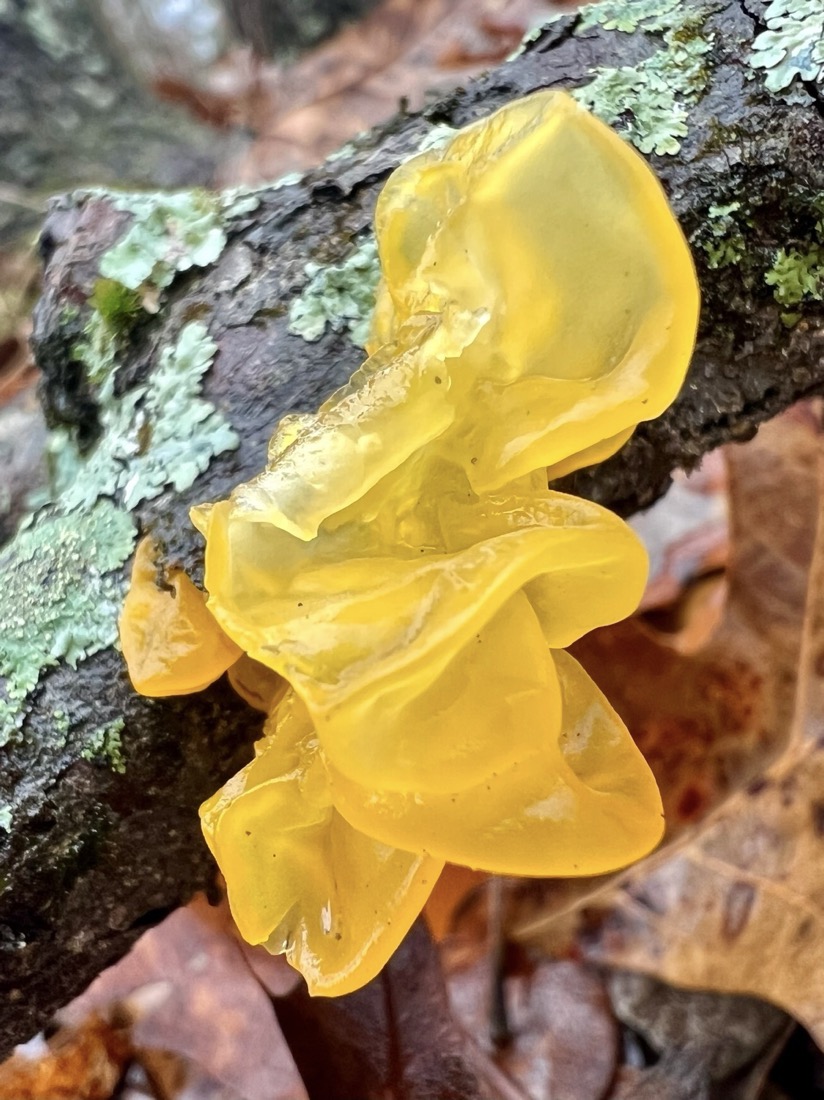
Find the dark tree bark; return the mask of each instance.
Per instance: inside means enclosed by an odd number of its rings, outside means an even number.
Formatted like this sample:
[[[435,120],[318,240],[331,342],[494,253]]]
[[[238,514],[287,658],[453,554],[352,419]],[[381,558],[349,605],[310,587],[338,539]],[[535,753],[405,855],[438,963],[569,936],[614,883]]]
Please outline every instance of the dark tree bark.
[[[196,808],[246,757],[260,721],[222,683],[197,696],[156,702],[137,697],[130,688],[119,653],[108,647],[71,668],[64,664],[42,674],[22,728],[0,752],[0,804],[11,808],[9,832],[0,832],[0,1031],[3,1047],[34,1032],[49,1014],[124,951],[141,930],[209,880],[212,869],[199,835]],[[572,478],[572,486],[628,513],[649,503],[665,489],[674,466],[693,466],[710,447],[752,435],[760,422],[824,385],[824,307],[811,291],[794,304],[768,280],[780,248],[815,248],[824,182],[824,123],[817,86],[797,86],[790,103],[771,94],[750,62],[752,38],[763,28],[741,3],[712,0],[701,7],[700,31],[707,43],[680,150],[651,157],[694,248],[704,299],[698,348],[682,395],[665,417],[640,429],[621,454],[593,471]],[[376,195],[387,174],[417,147],[434,122],[460,126],[537,87],[585,85],[596,66],[638,66],[662,47],[661,35],[582,28],[579,15],[554,23],[521,57],[449,96],[420,116],[400,116],[350,155],[325,165],[295,183],[261,193],[257,209],[230,222],[228,242],[214,265],[180,274],[162,294],[160,312],[134,320],[116,377],[120,393],[147,377],[185,324],[195,318],[207,324],[219,348],[204,389],[240,434],[240,448],[217,457],[192,488],[179,494],[169,490],[136,508],[135,519],[163,543],[167,558],[199,574],[201,549],[186,513],[191,503],[220,497],[263,465],[268,434],[287,410],[313,408],[358,365],[359,352],[343,335],[330,332],[313,344],[288,333],[288,306],[304,285],[307,260],[325,263],[345,257],[355,236],[368,227]],[[94,381],[85,377],[75,351],[103,255],[124,233],[132,218],[99,194],[54,202],[42,235],[47,274],[35,324],[35,349],[45,377],[43,400],[51,422],[68,424],[92,451],[101,425]],[[106,720],[122,721],[123,774],[83,758],[90,729]],[[55,737],[54,714],[64,716],[64,735]]]

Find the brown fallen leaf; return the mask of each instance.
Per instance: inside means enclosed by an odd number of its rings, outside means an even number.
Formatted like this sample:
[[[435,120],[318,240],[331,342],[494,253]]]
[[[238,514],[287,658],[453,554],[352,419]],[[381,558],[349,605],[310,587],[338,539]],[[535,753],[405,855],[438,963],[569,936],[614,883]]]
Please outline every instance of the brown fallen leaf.
[[[36,392],[36,386],[33,381],[31,386],[19,392],[10,400],[5,402],[0,396],[0,545],[12,536],[23,516],[31,510],[30,494],[47,481],[47,462],[45,453],[47,440],[47,425]]]
[[[124,999],[113,1002],[104,1011],[90,1013],[78,1023],[72,1021],[70,1013],[58,1012],[47,1031],[15,1051],[0,1067],[0,1100],[126,1100],[127,1095],[135,1100],[144,1096],[153,1100],[175,1100],[185,1093],[188,1100],[238,1100],[236,1093],[228,1094],[219,1084],[199,1074],[180,1056],[161,1048],[143,1048],[135,1042],[135,1027],[169,997],[169,984],[157,981],[137,989]]]
[[[658,641],[679,653],[688,656],[701,651],[711,640],[723,618],[728,596],[728,585],[725,572],[715,572],[689,582],[674,602],[668,606],[646,614],[643,621],[655,631]]]
[[[728,564],[729,548],[729,532],[727,471],[723,451],[719,449],[705,456],[699,468],[689,474],[679,471],[675,473],[670,491],[650,508],[630,520],[631,525],[644,541],[650,557],[650,575],[641,605],[641,611],[670,606],[680,598],[686,586],[698,578],[725,568]]]
[[[424,908],[424,915],[431,933],[436,941],[440,942],[453,931],[459,919],[462,908],[472,894],[482,890],[489,877],[487,873],[452,864],[447,864]]]
[[[607,1096],[618,1065],[618,1029],[602,979],[593,968],[572,961],[541,961],[536,965],[523,965],[512,970],[504,984],[511,1041],[494,1054],[497,1065],[522,1087],[531,1100],[556,1100],[569,1097],[578,1100],[602,1100]],[[449,996],[456,1015],[466,1031],[482,1044],[489,1031],[490,967],[488,958],[482,958],[470,965],[448,973]]]
[[[700,650],[685,656],[672,647],[669,639],[638,618],[590,634],[574,650],[624,719],[652,767],[662,789],[670,839],[705,815],[743,784],[758,776],[787,744],[793,711],[811,564],[813,557],[820,490],[816,465],[819,442],[818,410],[804,404],[765,426],[748,445],[728,449],[732,541],[727,600],[714,633]]]
[[[668,1052],[690,1050],[691,1060],[717,1088],[723,1088],[724,1100],[743,1100],[759,1096],[763,1080],[795,1026],[788,1014],[765,1002],[748,997],[679,989],[638,973],[612,971],[606,980],[614,1011],[623,1024],[642,1037],[656,1058],[666,1057]]]
[[[336,998],[310,997],[303,985],[284,997],[273,998],[277,1018],[305,1083],[310,1100],[487,1100],[529,1100],[526,1096],[461,1029],[451,1011],[437,954],[423,920],[419,919],[381,973],[361,990]]]
[[[42,1056],[33,1058],[24,1053],[15,1054],[0,1066],[0,1100],[110,1100],[134,1055],[130,1032],[132,1020],[127,1013],[114,1018],[98,1015],[91,1016],[82,1027],[64,1029],[56,1034],[51,1045],[43,1050]]]
[[[614,1090],[610,1093],[609,1100],[711,1100],[710,1081],[700,1062],[696,1061],[690,1051],[677,1051],[671,1053],[655,1066],[648,1069],[639,1069],[632,1067],[622,1067],[617,1078]]]
[[[142,1048],[164,1048],[182,1058],[193,1076],[204,1075],[245,1100],[305,1100],[306,1094],[274,1016],[269,995],[291,988],[296,975],[282,957],[272,957],[260,948],[248,948],[237,939],[225,906],[210,906],[201,895],[188,906],[177,911],[143,936],[128,955],[103,973],[62,1015],[78,1027],[91,1014],[103,1015],[148,983],[163,981],[168,987],[167,996],[137,1021],[131,1038]]]
[[[0,251],[0,408],[24,390],[33,387],[39,376],[34,364],[28,341],[31,327],[30,314],[38,293],[39,265],[34,244],[27,244],[8,251]]]
[[[783,691],[765,696],[762,686],[750,701],[749,728],[759,731],[762,746],[785,746],[779,758],[677,842],[624,875],[610,894],[600,897],[590,911],[590,930],[581,942],[588,956],[623,967],[641,970],[678,985],[758,996],[791,1012],[824,1046],[824,988],[816,978],[824,966],[824,569],[820,452],[821,435],[807,408],[767,426],[760,432],[757,452],[749,447],[733,455],[734,480],[748,476],[746,506],[738,509],[739,544],[747,546],[751,591],[748,603],[748,630],[742,635],[754,647],[767,641]],[[754,468],[750,460],[759,451],[763,462]]]

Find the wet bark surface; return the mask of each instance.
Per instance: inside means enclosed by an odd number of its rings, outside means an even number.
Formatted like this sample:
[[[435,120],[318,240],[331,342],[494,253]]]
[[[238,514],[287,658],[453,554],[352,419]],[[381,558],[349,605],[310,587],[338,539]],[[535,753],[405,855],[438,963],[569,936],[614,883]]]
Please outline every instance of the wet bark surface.
[[[0,1050],[30,1035],[103,967],[121,955],[143,928],[209,881],[213,870],[199,834],[196,806],[248,758],[261,721],[222,684],[186,699],[153,701],[134,696],[116,650],[44,674],[19,739],[0,750],[0,795],[15,808],[12,831],[0,834]],[[760,422],[824,385],[824,305],[813,299],[799,306],[800,318],[790,327],[763,276],[779,247],[811,236],[813,199],[824,192],[824,119],[814,89],[788,104],[769,94],[746,60],[759,23],[740,4],[718,2],[706,22],[714,37],[705,92],[689,116],[689,133],[676,155],[649,157],[694,248],[704,301],[698,346],[682,396],[658,422],[642,426],[621,453],[599,467],[573,476],[563,485],[629,514],[663,493],[675,466],[692,466],[712,447],[751,436]],[[536,88],[584,84],[593,66],[633,64],[650,52],[650,36],[609,33],[598,27],[576,36],[574,16],[552,25],[524,55],[450,95],[419,116],[399,116],[350,155],[322,166],[297,183],[262,193],[256,210],[233,223],[229,241],[215,265],[178,276],[162,297],[160,311],[136,324],[117,382],[125,388],[147,376],[162,350],[191,318],[205,322],[219,349],[204,390],[242,436],[239,450],[217,458],[189,492],[165,494],[139,507],[135,518],[163,544],[167,558],[200,575],[202,546],[186,515],[192,502],[218,498],[261,467],[274,423],[287,411],[312,409],[351,373],[362,356],[346,337],[330,332],[313,344],[288,334],[288,306],[305,282],[304,264],[340,261],[355,236],[369,226],[376,195],[389,172],[414,150],[435,121],[459,127]],[[43,230],[44,290],[35,318],[35,350],[44,375],[43,398],[48,418],[94,438],[97,411],[70,364],[103,253],[117,240],[129,218],[100,195],[55,200]],[[712,207],[746,202],[746,246],[738,262],[713,270],[700,243]],[[80,758],[73,732],[111,717],[122,717],[123,775]],[[57,707],[73,715],[72,733],[66,742],[54,737],[51,718]]]

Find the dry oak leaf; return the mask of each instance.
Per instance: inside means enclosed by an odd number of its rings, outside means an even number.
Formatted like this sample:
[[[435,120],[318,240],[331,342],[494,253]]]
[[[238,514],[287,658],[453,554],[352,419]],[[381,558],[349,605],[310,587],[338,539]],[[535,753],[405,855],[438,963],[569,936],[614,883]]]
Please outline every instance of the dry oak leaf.
[[[186,1067],[192,1090],[196,1081],[208,1081],[245,1100],[306,1100],[306,1094],[271,1009],[270,997],[291,988],[295,975],[284,961],[238,941],[226,905],[211,906],[201,894],[143,935],[127,955],[105,971],[61,1015],[82,1029],[85,1018],[111,1014],[112,1006],[134,997],[142,989],[164,983],[167,993],[140,1015],[130,1035],[140,1050],[163,1048],[177,1056]]]
[[[640,970],[672,983],[688,987],[754,995],[779,1005],[801,1022],[824,1047],[824,985],[814,977],[824,971],[824,542],[820,430],[797,416],[768,424],[759,434],[782,446],[798,445],[804,430],[808,439],[807,482],[816,489],[815,544],[808,577],[805,615],[799,638],[798,671],[793,683],[794,712],[766,713],[763,738],[776,744],[785,732],[789,735],[784,752],[763,774],[735,793],[694,831],[623,876],[612,895],[599,900],[602,920],[584,943],[588,956],[615,965]],[[788,479],[779,462],[761,471],[774,487],[748,517],[750,539],[756,544],[779,519],[784,525],[783,552],[799,566],[805,556],[798,548],[809,535],[798,513],[781,511],[781,499],[791,500],[799,485]],[[759,595],[760,625],[763,635],[789,643],[796,624],[787,613],[785,577],[773,575],[766,550],[762,551]]]
[[[619,1063],[619,1032],[604,982],[595,968],[571,961],[540,960],[534,967],[521,958],[504,980],[509,1040],[495,1052],[495,1063],[533,1100],[603,1100],[607,1097]],[[493,986],[489,953],[471,964],[448,973],[448,988],[454,1013],[466,1032],[482,1042],[490,1030],[490,1002]]]
[[[303,1079],[310,1100],[531,1100],[519,1084],[509,1078],[461,1027],[450,1005],[438,954],[424,922],[419,918],[377,977],[354,992],[331,998],[310,996],[302,982],[286,996],[273,999],[278,1021]]]

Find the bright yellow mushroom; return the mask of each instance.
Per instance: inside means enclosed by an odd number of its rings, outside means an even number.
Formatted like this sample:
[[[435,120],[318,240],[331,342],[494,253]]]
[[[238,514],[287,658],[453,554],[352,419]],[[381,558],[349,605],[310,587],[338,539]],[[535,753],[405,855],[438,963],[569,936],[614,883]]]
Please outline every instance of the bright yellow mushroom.
[[[544,466],[554,475],[609,456],[641,421],[657,417],[677,395],[694,344],[699,294],[688,249],[658,181],[639,154],[565,94],[545,91],[522,99],[458,133],[446,146],[411,159],[391,176],[378,201],[375,220],[383,275],[370,345],[373,355],[315,416],[289,423],[264,472],[232,495],[235,507],[307,540],[315,536],[322,521],[351,503],[424,449],[462,467],[476,492],[491,491]]]
[[[207,542],[205,581],[214,614],[225,631],[255,659],[280,673],[300,693],[317,727],[325,755],[339,769],[365,785],[415,790],[437,782],[452,790],[457,769],[467,783],[497,758],[558,733],[560,689],[542,689],[542,717],[512,714],[505,722],[508,695],[521,697],[520,676],[529,642],[538,652],[539,675],[553,679],[545,667],[546,649],[566,646],[594,627],[621,619],[635,609],[643,591],[647,568],[646,556],[634,533],[612,513],[590,502],[545,490],[496,498],[475,498],[464,481],[462,491],[432,497],[438,507],[427,517],[422,503],[387,509],[381,521],[351,522],[306,542],[266,524],[235,516],[230,501],[194,513]],[[521,614],[491,656],[493,637],[485,640],[492,618],[525,603],[528,592],[530,633]],[[278,562],[261,577],[259,562]]]
[[[334,807],[328,776],[308,713],[292,691],[268,720],[254,760],[201,807],[204,836],[226,877],[229,902],[240,932],[249,943],[266,945],[272,953],[285,953],[289,962],[301,971],[314,994],[339,995],[360,987],[381,970],[422,908],[442,869],[443,861],[393,848],[352,827]]]
[[[207,608],[205,596],[181,570],[167,570],[163,585],[159,583],[157,560],[160,552],[150,537],[140,541],[135,555],[130,583],[119,625],[121,645],[133,685],[140,694],[160,697],[200,691],[215,680],[242,655],[242,650],[227,637]]]
[[[276,708],[288,688],[288,684],[272,670],[254,660],[244,653],[227,671],[229,681],[236,692],[252,707],[268,715]]]
[[[481,780],[447,791],[364,789],[331,769],[333,797],[338,810],[353,826],[386,843],[424,851],[437,858],[491,872],[538,876],[595,875],[621,867],[647,854],[663,833],[663,812],[656,782],[623,724],[579,664],[565,652],[543,653],[560,682],[562,700],[561,727],[528,754],[513,753],[508,762],[488,771]],[[503,724],[498,737],[513,727]],[[511,720],[522,717],[514,707]],[[541,717],[536,705],[533,721]]]
[[[205,584],[213,618],[252,663],[233,673],[243,695],[270,710],[256,758],[202,807],[204,833],[226,879],[231,908],[244,937],[287,955],[315,993],[335,994],[356,988],[379,970],[420,909],[445,859],[496,872],[537,875],[601,874],[639,858],[657,843],[664,825],[656,783],[624,726],[588,676],[562,649],[587,631],[633,612],[645,584],[647,558],[624,522],[595,504],[548,490],[546,480],[613,454],[641,421],[658,415],[676,395],[691,356],[699,298],[689,251],[656,180],[640,156],[563,93],[545,92],[518,101],[458,133],[444,148],[415,157],[391,176],[377,205],[376,225],[383,272],[367,362],[315,415],[285,417],[272,439],[266,469],[223,501],[194,509],[192,518],[206,539]],[[160,662],[176,663],[174,646],[154,634]]]

